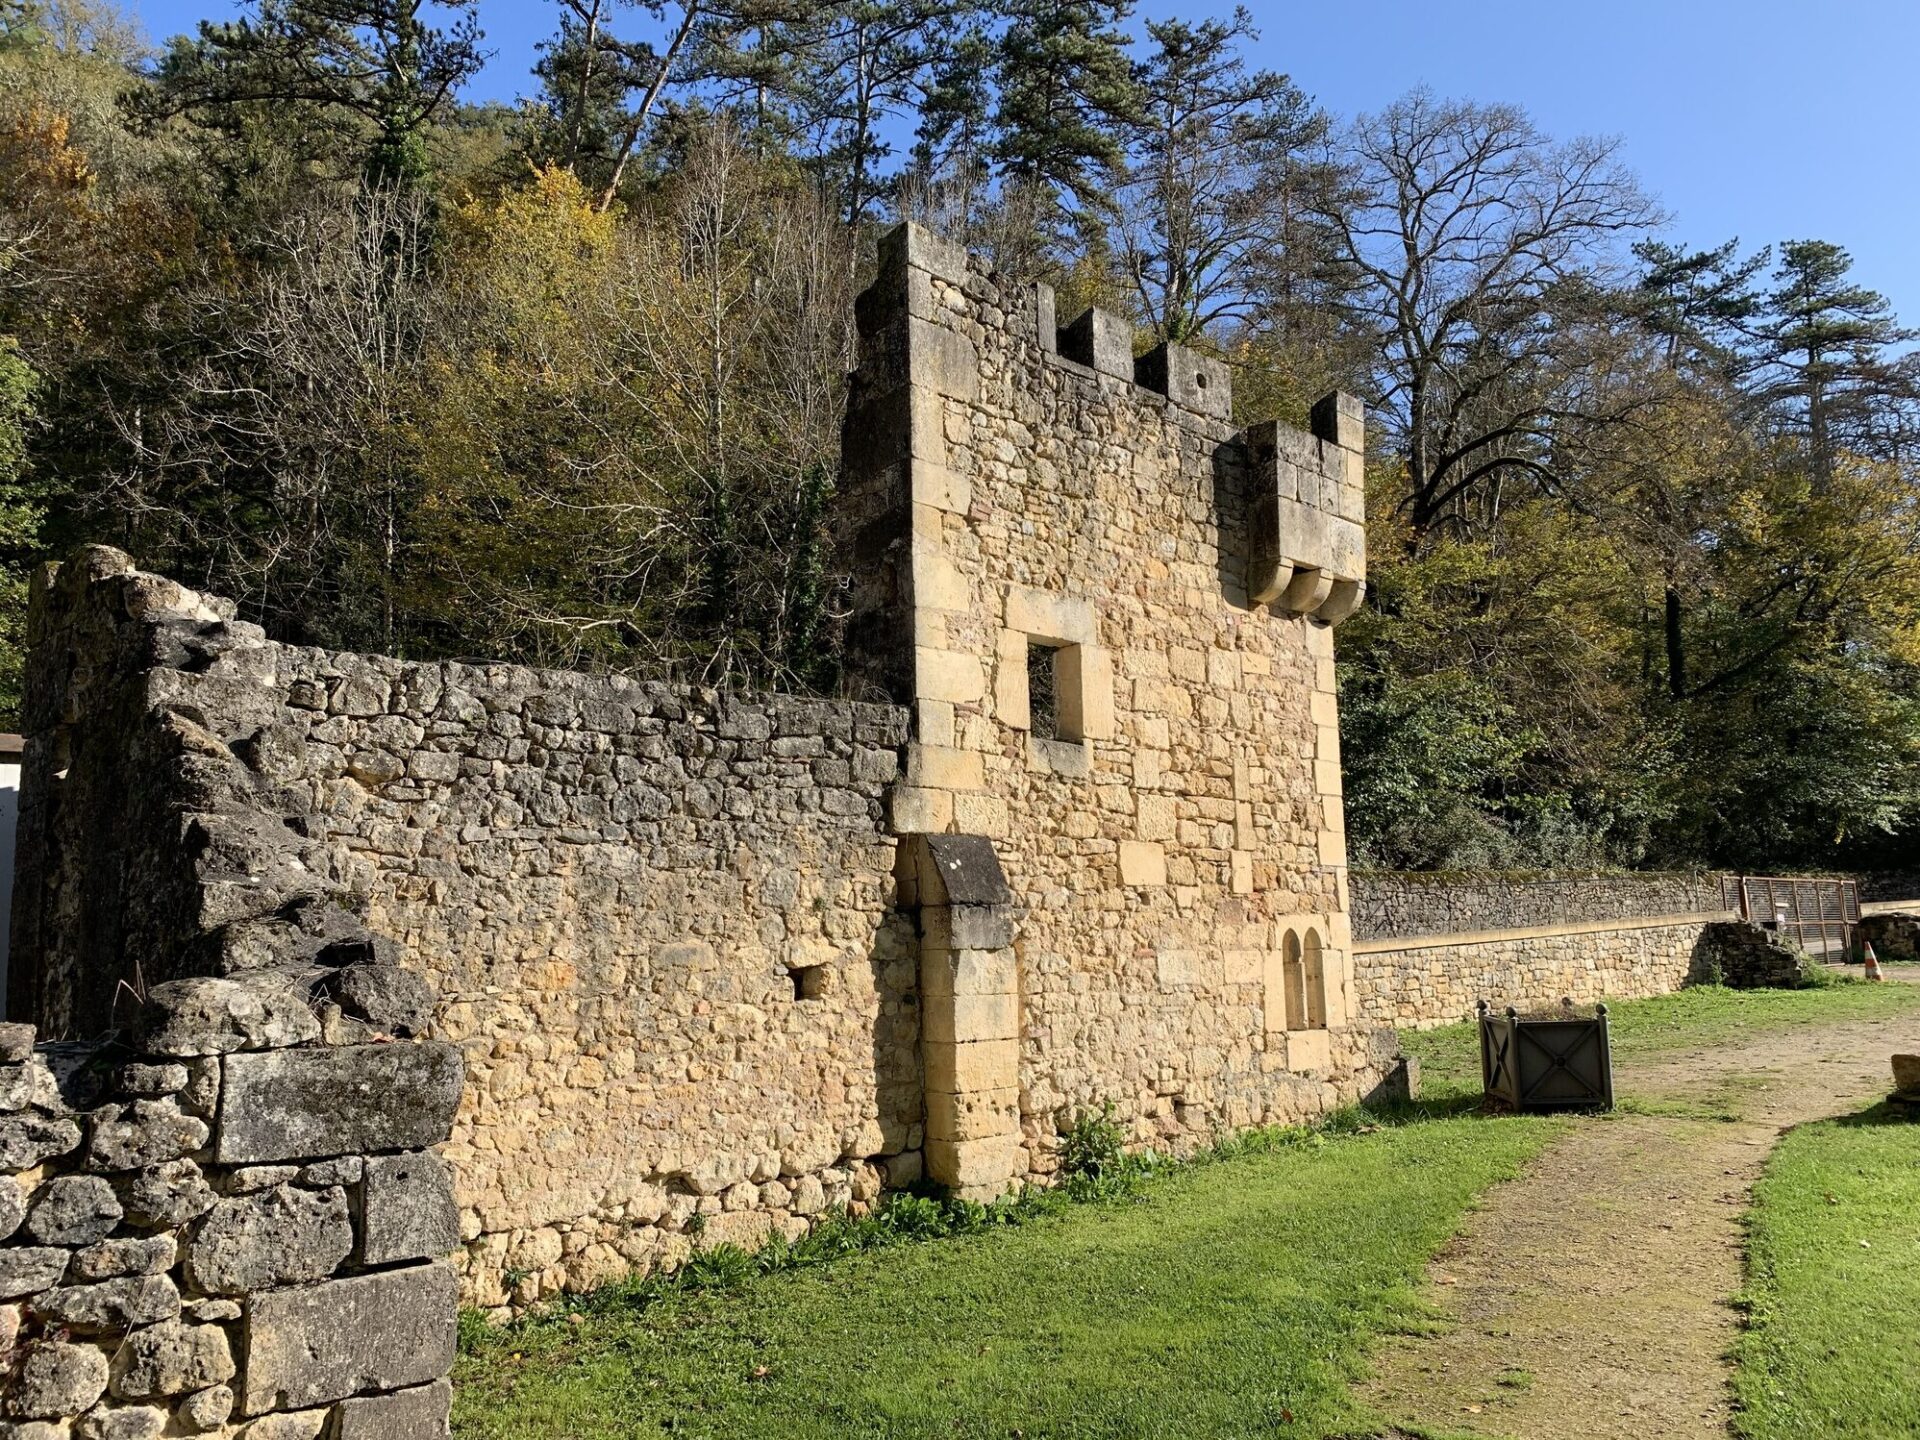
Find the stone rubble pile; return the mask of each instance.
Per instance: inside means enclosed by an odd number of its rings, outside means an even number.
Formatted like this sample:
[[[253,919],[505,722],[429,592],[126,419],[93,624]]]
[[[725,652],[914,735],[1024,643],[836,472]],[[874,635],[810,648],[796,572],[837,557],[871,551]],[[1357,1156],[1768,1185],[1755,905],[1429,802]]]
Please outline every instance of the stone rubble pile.
[[[1805,983],[1809,958],[1785,940],[1778,931],[1744,921],[1715,922],[1704,927],[1700,945],[1708,958],[1705,963],[1708,972],[1730,988],[1796,988]]]

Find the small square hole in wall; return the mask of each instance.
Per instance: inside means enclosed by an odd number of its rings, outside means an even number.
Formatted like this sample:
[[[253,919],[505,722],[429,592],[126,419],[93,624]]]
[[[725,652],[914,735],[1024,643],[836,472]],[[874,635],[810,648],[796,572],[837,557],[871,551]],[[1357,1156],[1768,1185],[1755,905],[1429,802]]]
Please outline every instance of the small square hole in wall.
[[[1059,647],[1036,641],[1029,641],[1027,653],[1027,667],[1030,732],[1035,739],[1052,740],[1061,738],[1058,679]]]
[[[823,998],[826,992],[827,969],[825,965],[791,967],[787,972],[793,988],[793,998],[797,1001]]]

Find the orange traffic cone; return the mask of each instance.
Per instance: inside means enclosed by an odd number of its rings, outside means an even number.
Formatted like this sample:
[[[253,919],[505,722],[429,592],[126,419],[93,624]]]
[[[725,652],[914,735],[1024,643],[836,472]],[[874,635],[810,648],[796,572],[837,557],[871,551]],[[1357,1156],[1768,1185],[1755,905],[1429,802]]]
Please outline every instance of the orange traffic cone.
[[[1870,942],[1865,942],[1863,952],[1864,978],[1871,981],[1881,981],[1883,977],[1879,961]]]

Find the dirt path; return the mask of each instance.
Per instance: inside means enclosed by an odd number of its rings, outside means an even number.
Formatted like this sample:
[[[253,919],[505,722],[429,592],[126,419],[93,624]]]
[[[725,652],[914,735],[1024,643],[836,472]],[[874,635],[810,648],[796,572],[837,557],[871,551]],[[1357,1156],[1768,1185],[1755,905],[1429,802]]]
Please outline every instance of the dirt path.
[[[1739,1325],[1729,1301],[1742,1284],[1740,1219],[1752,1183],[1781,1131],[1803,1121],[1849,1112],[1889,1088],[1888,1055],[1896,1049],[1920,1050],[1920,1015],[1889,1020],[1791,1029],[1733,1048],[1701,1048],[1619,1068],[1617,1090],[1650,1107],[1737,1114],[1737,1120],[1625,1114],[1582,1121],[1519,1179],[1495,1189],[1431,1266],[1433,1296],[1459,1322],[1445,1335],[1396,1342],[1381,1354],[1364,1397],[1395,1421],[1438,1433],[1537,1440],[1725,1440],[1731,1410],[1726,1357]]]

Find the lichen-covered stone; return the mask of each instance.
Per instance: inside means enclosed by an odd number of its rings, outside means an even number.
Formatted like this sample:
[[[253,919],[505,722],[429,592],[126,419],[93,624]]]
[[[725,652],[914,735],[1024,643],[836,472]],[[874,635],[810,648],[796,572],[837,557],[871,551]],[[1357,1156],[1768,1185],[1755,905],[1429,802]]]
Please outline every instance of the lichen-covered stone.
[[[242,1360],[241,1412],[248,1415],[324,1404],[371,1391],[391,1391],[429,1383],[449,1373],[455,1353],[458,1280],[446,1264],[429,1264],[327,1282],[309,1287],[269,1292],[250,1300]]]
[[[125,1065],[119,1072],[118,1084],[122,1093],[137,1098],[157,1098],[178,1093],[188,1087],[190,1073],[183,1064],[135,1064]]]
[[[183,1225],[211,1209],[218,1197],[208,1183],[199,1165],[191,1160],[181,1159],[150,1167],[122,1183],[120,1187],[127,1220],[134,1225],[158,1229]]]
[[[174,1321],[155,1325],[132,1334],[114,1357],[111,1384],[113,1394],[121,1399],[138,1400],[176,1396],[223,1386],[235,1375],[235,1366],[225,1329],[217,1325]]]
[[[235,1440],[321,1440],[322,1434],[334,1412],[330,1409],[315,1409],[300,1412],[267,1415],[242,1426],[235,1434]]]
[[[0,1022],[0,1063],[17,1064],[28,1060],[33,1053],[36,1034],[35,1026],[16,1022]]]
[[[310,1006],[305,987],[294,978],[274,971],[234,978],[199,977],[173,981],[155,987],[141,1016],[139,1039],[143,1048],[156,1055],[194,1057],[309,1043],[320,1038],[320,1025]]]
[[[128,1106],[108,1107],[92,1116],[88,1163],[100,1171],[128,1171],[158,1166],[193,1155],[207,1144],[210,1128],[200,1118],[183,1112],[173,1098],[137,1101]]]
[[[74,1432],[82,1440],[157,1440],[165,1432],[169,1418],[169,1411],[151,1406],[118,1406],[106,1405],[92,1411],[78,1422]]]
[[[325,991],[350,1016],[365,1021],[379,1031],[408,1038],[423,1033],[431,1018],[435,999],[432,989],[418,976],[397,966],[360,964],[343,968],[325,982]]]
[[[258,1290],[319,1280],[333,1273],[353,1249],[354,1237],[344,1190],[314,1191],[283,1185],[266,1191],[219,1201],[200,1224],[186,1251],[187,1271],[196,1287],[213,1295],[245,1295]]]
[[[68,1267],[71,1252],[63,1248],[49,1247],[0,1247],[0,1300],[10,1300],[32,1295],[58,1284]]]
[[[82,1138],[79,1127],[71,1119],[26,1113],[0,1117],[0,1171],[16,1172],[30,1169],[51,1158],[68,1154],[78,1148]]]
[[[457,1048],[441,1043],[408,1043],[235,1055],[228,1058],[215,1154],[222,1163],[265,1163],[357,1152],[426,1147],[445,1137],[459,1102],[465,1065]]]
[[[35,1308],[48,1321],[82,1333],[104,1333],[171,1320],[180,1313],[180,1295],[172,1279],[164,1274],[120,1278],[93,1284],[56,1289],[36,1297]]]
[[[131,1276],[165,1274],[177,1261],[178,1241],[170,1235],[104,1240],[78,1250],[73,1257],[70,1271],[76,1281],[95,1281]]]
[[[237,1399],[231,1387],[221,1383],[188,1396],[179,1403],[176,1412],[184,1428],[191,1433],[204,1433],[213,1431],[224,1425],[231,1416]]]
[[[15,1113],[28,1107],[34,1099],[35,1078],[28,1065],[0,1065],[0,1113]]]
[[[360,1183],[365,1171],[365,1162],[362,1157],[349,1156],[333,1160],[321,1161],[301,1167],[298,1171],[298,1183],[306,1187],[323,1189],[335,1186],[351,1186]]]
[[[26,1419],[57,1419],[80,1415],[98,1401],[106,1389],[108,1378],[108,1357],[96,1346],[48,1340],[29,1347],[5,1407],[10,1416]]]
[[[334,1440],[447,1440],[453,1388],[443,1380],[392,1395],[346,1400],[338,1408]]]
[[[10,1238],[19,1228],[26,1215],[27,1205],[26,1195],[18,1181],[8,1176],[0,1175],[0,1242]]]
[[[247,1194],[291,1183],[299,1177],[302,1168],[298,1166],[275,1165],[271,1166],[249,1166],[236,1169],[228,1174],[226,1188],[229,1194]]]
[[[124,1211],[111,1183],[96,1176],[60,1176],[51,1180],[36,1193],[26,1218],[25,1233],[34,1242],[46,1245],[85,1246],[111,1235]]]
[[[362,1257],[368,1265],[382,1265],[404,1260],[441,1258],[460,1246],[459,1213],[454,1200],[451,1174],[438,1156],[429,1151],[396,1156],[374,1157],[367,1161],[364,1179]]]

